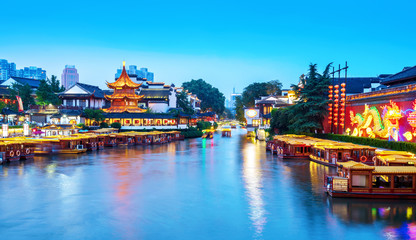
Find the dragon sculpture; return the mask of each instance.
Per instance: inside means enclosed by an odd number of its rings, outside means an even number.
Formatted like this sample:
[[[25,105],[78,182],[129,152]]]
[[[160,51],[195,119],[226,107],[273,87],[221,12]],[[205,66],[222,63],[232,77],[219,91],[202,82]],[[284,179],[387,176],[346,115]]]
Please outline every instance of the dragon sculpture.
[[[381,138],[392,138],[397,141],[399,137],[398,135],[399,131],[399,121],[402,117],[402,114],[398,106],[392,101],[390,101],[390,104],[382,106],[383,111],[381,117],[379,112],[375,106],[369,107],[366,103],[364,112],[362,114],[356,113],[358,114],[354,115],[353,111],[350,111],[351,124],[354,128],[352,135],[355,136],[361,136],[366,135],[373,138],[377,136]]]

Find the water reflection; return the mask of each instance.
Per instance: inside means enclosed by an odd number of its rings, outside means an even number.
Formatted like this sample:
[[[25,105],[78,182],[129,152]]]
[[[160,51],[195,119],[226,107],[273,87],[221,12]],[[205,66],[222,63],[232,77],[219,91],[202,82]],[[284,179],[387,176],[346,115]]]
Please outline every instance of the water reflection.
[[[259,150],[255,144],[249,144],[244,147],[242,151],[243,161],[243,176],[245,184],[246,194],[249,200],[250,210],[250,218],[252,222],[253,226],[255,230],[255,238],[260,238],[262,235],[263,229],[267,219],[265,216],[265,210],[264,206],[265,204],[262,197],[263,193],[262,190],[262,176],[261,165],[260,161]]]

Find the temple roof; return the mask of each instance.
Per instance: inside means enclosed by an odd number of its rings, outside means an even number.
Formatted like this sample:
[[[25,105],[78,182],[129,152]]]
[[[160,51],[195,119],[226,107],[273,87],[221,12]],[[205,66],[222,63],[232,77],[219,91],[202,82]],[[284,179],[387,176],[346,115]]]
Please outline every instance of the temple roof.
[[[107,81],[107,86],[110,88],[119,88],[124,87],[135,88],[139,88],[141,84],[134,83],[130,78],[127,73],[125,69],[125,65],[123,61],[123,69],[121,74],[119,78],[114,82],[112,83],[108,83]]]

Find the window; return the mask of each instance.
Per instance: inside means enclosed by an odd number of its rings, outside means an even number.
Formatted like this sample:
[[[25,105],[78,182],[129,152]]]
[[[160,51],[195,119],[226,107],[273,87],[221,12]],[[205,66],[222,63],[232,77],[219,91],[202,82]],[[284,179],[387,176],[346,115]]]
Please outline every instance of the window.
[[[372,180],[372,187],[375,188],[391,188],[391,178],[390,176],[382,175],[373,175]]]
[[[413,177],[411,176],[394,176],[394,188],[413,188]]]
[[[366,175],[352,175],[352,187],[355,187],[364,188],[368,187],[368,176]]]

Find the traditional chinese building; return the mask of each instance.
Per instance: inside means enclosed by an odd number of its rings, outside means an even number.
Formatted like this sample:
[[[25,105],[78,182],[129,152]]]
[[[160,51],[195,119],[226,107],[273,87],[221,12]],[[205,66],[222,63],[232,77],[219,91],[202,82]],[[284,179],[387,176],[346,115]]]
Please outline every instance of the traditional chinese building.
[[[354,136],[376,138],[397,141],[410,141],[415,142],[416,136],[416,66],[412,67],[407,67],[395,74],[389,76],[381,80],[381,84],[386,87],[381,90],[345,96],[340,91],[339,102],[339,110],[335,111],[326,118],[324,126],[326,132],[335,132]],[[333,106],[329,106],[332,110],[338,107],[335,100]],[[336,118],[339,122],[334,131],[334,125]],[[337,90],[334,85],[333,94]],[[340,110],[345,106],[345,110],[341,111]],[[341,102],[344,97],[345,103]]]
[[[125,64],[123,61],[123,69],[121,74],[119,78],[115,82],[111,83],[107,83],[107,86],[114,91],[112,95],[105,95],[105,98],[111,102],[111,107],[107,109],[102,109],[108,113],[122,113],[126,112],[131,113],[138,113],[145,112],[145,110],[138,107],[138,103],[143,97],[136,94],[135,90],[139,88],[141,84],[134,83],[129,77],[125,69]]]
[[[143,83],[136,83],[131,80],[126,71],[124,63],[123,64],[123,69],[119,78],[114,83],[107,83],[108,87],[114,91],[110,94],[104,96],[111,104],[110,108],[104,109],[105,113],[105,122],[109,124],[116,122],[120,123],[122,125],[122,129],[127,130],[161,129],[181,129],[189,127],[184,124],[178,124],[177,118],[169,114],[152,113],[148,112],[139,106],[139,103],[143,101],[144,95],[142,94],[138,95],[136,91]]]

